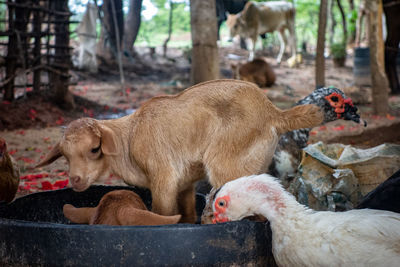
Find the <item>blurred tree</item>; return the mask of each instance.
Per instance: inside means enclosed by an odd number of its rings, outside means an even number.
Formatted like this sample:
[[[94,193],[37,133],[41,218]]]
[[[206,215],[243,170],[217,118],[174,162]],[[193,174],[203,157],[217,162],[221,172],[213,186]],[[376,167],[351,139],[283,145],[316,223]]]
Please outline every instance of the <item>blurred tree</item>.
[[[369,0],[365,2],[365,7],[368,11],[369,17],[368,21],[369,37],[370,59],[372,90],[372,102],[374,114],[382,115],[386,115],[389,109],[388,102],[388,97],[389,87],[384,68],[384,47],[382,29],[382,17],[383,9],[381,0]]]
[[[68,24],[62,23],[55,24],[55,55],[62,55],[62,57],[55,57],[53,64],[54,68],[59,72],[51,72],[49,76],[50,85],[54,90],[53,95],[55,103],[62,107],[66,109],[73,109],[75,106],[74,100],[72,94],[69,90],[68,84],[69,80],[68,69],[72,65],[70,61],[69,41],[70,41]],[[54,10],[68,13],[69,9],[68,4],[68,0],[59,0],[51,2],[51,5],[54,5]],[[57,18],[60,19],[60,15],[56,15],[52,17],[48,20]]]
[[[192,54],[191,77],[191,83],[196,84],[205,81],[219,78],[219,66],[217,40],[217,24],[215,0],[190,0],[191,27],[192,45]]]
[[[122,0],[108,0],[103,0],[103,5],[101,6],[102,20],[101,18],[102,26],[100,36],[97,48],[97,54],[105,60],[113,62],[117,57],[117,52],[118,50],[117,45],[118,41],[121,45],[121,40],[123,39],[124,27],[123,21]],[[117,20],[117,24],[119,36],[119,40],[117,40],[116,28],[113,19],[113,9],[115,9],[115,16]],[[112,7],[111,2],[112,1],[115,8]]]
[[[339,9],[342,21],[343,35],[343,43],[347,43],[348,39],[347,23],[344,9],[342,5],[341,0],[335,0],[337,1],[337,5]]]
[[[164,42],[163,47],[163,56],[166,57],[167,49],[167,45],[170,40],[172,32],[172,23],[173,15],[174,3],[170,0],[169,3],[170,11],[169,9],[168,30],[168,36]]]
[[[136,40],[139,30],[141,22],[141,16],[142,4],[143,0],[129,0],[129,8],[127,16],[126,15],[125,25],[124,29],[125,29],[123,41],[123,46],[124,52],[132,53],[133,51],[133,46]]]
[[[316,72],[315,70],[316,78],[316,87],[319,88],[325,86],[325,60],[324,56],[325,44],[325,36],[327,20],[328,4],[328,0],[320,0],[320,9],[319,13],[318,32],[317,42],[316,61]]]

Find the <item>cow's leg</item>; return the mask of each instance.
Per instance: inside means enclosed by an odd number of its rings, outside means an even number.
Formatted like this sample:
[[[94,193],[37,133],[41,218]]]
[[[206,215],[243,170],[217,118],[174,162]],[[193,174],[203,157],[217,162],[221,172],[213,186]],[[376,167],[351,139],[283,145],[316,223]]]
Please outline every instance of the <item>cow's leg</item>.
[[[294,20],[292,24],[291,21],[288,26],[289,36],[289,43],[291,51],[292,57],[295,57],[297,53],[296,38],[296,33],[295,29]]]
[[[280,49],[279,53],[277,57],[277,63],[280,64],[282,59],[283,54],[285,50],[285,45],[284,38],[281,31],[278,31],[278,36],[280,43]]]
[[[249,42],[250,42],[249,47],[250,47],[249,58],[248,60],[251,61],[254,59],[255,49],[257,38],[251,37],[252,38],[248,38]]]

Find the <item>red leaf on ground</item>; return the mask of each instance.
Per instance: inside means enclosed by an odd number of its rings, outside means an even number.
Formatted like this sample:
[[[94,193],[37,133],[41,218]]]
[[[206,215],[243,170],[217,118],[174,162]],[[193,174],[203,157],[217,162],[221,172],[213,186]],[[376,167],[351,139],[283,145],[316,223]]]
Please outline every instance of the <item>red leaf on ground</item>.
[[[41,153],[43,151],[41,149],[37,148],[34,150],[36,153]]]
[[[62,125],[64,122],[64,118],[63,117],[59,117],[59,118],[56,122],[57,125]]]
[[[29,189],[33,187],[37,187],[38,183],[36,181],[33,181],[29,182],[24,182],[23,185]]]
[[[9,150],[8,153],[9,155],[13,155],[19,150],[15,149],[13,150]]]
[[[56,181],[53,185],[53,188],[57,189],[61,189],[66,187],[68,184],[69,180],[67,179],[65,180],[60,180]]]
[[[1,104],[7,105],[11,104],[11,102],[5,100],[1,102],[3,103]]]
[[[41,183],[43,191],[44,190],[52,190],[53,188],[52,184],[48,181],[42,181]]]
[[[325,126],[320,126],[318,129],[318,130],[323,131],[327,130],[327,127]]]
[[[25,135],[25,131],[24,130],[20,130],[20,131],[15,132],[20,135]]]
[[[386,118],[390,120],[394,120],[395,118],[396,117],[389,115],[391,114],[386,114]]]
[[[20,157],[16,159],[19,160],[26,162],[24,163],[32,163],[36,162],[32,159],[25,157]]]
[[[312,131],[311,130],[310,135],[316,135],[318,133],[316,131]]]
[[[60,172],[56,175],[59,176],[66,176],[69,174],[65,171],[61,172]]]
[[[345,126],[343,125],[337,127],[333,127],[333,130],[337,131],[341,131],[345,129]]]
[[[46,173],[42,173],[40,174],[30,174],[23,176],[20,177],[20,180],[23,180],[34,181],[38,179],[44,178],[50,176]]]

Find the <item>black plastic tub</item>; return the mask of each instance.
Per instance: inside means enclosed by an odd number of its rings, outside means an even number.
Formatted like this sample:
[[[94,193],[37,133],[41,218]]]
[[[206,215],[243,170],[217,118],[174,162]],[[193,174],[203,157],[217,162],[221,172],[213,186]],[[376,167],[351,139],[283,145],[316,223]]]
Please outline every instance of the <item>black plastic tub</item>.
[[[78,193],[70,189],[66,189],[37,193],[20,198],[9,204],[0,204],[0,266],[233,266],[275,266],[271,250],[271,232],[268,224],[259,222],[243,221],[211,225],[183,224],[160,226],[117,226],[72,224],[63,216],[62,209],[63,205],[67,203],[80,207],[85,206],[96,206],[103,195],[111,190],[122,189],[130,189],[139,194],[145,201],[146,205],[151,206],[151,195],[147,190],[129,187],[101,186],[92,186],[86,191]],[[204,205],[204,199],[198,194],[197,199],[197,207],[199,214]]]

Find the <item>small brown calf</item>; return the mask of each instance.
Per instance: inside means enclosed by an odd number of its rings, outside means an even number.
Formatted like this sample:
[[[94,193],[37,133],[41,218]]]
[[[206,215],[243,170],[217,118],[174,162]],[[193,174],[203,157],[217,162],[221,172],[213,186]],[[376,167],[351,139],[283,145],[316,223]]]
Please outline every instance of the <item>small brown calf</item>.
[[[119,225],[154,225],[175,224],[179,222],[181,215],[169,216],[162,216],[149,211],[147,209],[141,198],[135,193],[129,190],[116,190],[103,195],[97,207],[89,207],[77,208],[69,204],[65,204],[63,208],[64,215],[72,222],[76,223],[93,225],[94,224]]]
[[[231,64],[234,79],[239,79],[245,81],[251,82],[256,84],[260,87],[268,87],[274,84],[276,80],[276,75],[272,68],[265,60],[261,58],[257,58],[250,62],[242,64],[241,63],[235,64]]]

